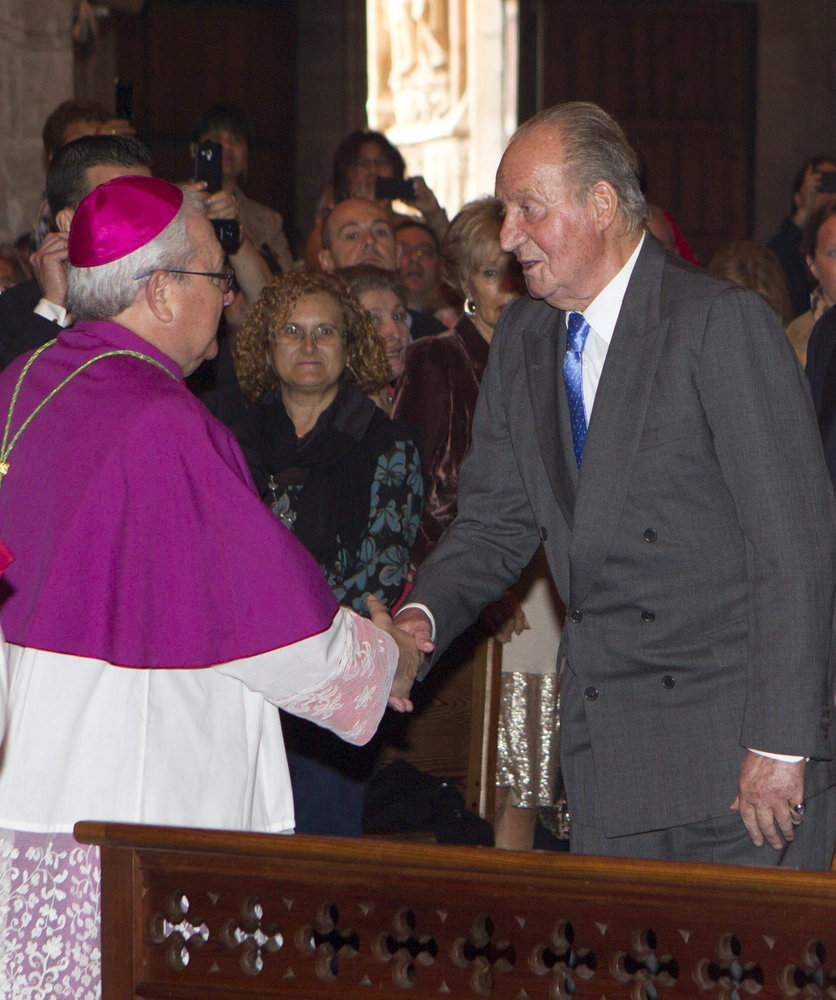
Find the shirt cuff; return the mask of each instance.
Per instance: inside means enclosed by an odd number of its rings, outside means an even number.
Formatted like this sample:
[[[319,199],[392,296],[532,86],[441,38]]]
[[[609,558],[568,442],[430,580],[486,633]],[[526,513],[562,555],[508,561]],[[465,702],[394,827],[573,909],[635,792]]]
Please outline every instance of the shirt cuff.
[[[67,310],[45,298],[41,298],[33,310],[36,314],[50,321],[54,322],[63,328],[69,326],[70,322],[67,317]]]
[[[747,748],[752,752],[759,755],[782,762],[795,763],[808,760],[809,758],[803,756],[774,753],[759,750],[752,748]]]
[[[434,617],[431,611],[426,605],[419,603],[408,603],[403,605],[398,610],[398,614],[409,609],[417,609],[426,614],[431,624],[432,633],[430,637],[434,643],[436,639],[436,625]]]

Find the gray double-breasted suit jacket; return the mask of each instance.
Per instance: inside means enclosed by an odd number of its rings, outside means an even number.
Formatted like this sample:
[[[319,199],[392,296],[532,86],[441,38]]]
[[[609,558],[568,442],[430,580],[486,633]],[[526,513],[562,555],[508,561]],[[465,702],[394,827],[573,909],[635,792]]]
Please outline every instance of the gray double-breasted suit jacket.
[[[580,472],[575,464],[562,370],[566,339],[564,313],[526,297],[507,307],[495,334],[475,416],[472,450],[461,471],[458,518],[420,569],[411,599],[426,604],[435,616],[441,649],[476,617],[480,608],[513,582],[542,539],[567,614],[562,654],[566,659],[562,698],[562,762],[572,815],[612,837],[727,815],[745,748],[809,756],[807,794],[832,784],[830,721],[835,540],[833,498],[805,380],[777,319],[759,296],[680,262],[648,235],[630,279],[598,387]]]

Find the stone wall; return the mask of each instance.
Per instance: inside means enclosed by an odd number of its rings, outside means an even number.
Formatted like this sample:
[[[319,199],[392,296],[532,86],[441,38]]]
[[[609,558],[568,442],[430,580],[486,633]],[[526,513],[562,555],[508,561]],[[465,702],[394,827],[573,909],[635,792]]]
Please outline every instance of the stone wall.
[[[12,240],[33,225],[42,194],[44,177],[40,134],[46,117],[61,101],[73,96],[73,57],[71,33],[72,5],[66,0],[0,0],[0,180],[0,240]]]
[[[377,0],[369,5],[369,98],[367,106],[370,126],[385,133],[404,155],[409,175],[422,175],[451,218],[467,201],[493,192],[497,166],[508,140],[516,125],[516,0],[445,0],[443,19],[438,14],[439,3],[398,7],[398,0]],[[400,10],[400,23],[396,23],[391,8]],[[405,57],[403,51],[408,46],[412,52]]]

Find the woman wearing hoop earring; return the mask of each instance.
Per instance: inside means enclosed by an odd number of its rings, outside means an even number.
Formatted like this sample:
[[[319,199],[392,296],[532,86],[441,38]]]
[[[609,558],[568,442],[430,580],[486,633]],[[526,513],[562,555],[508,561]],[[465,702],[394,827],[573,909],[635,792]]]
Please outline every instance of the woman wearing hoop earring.
[[[416,566],[427,556],[455,515],[459,468],[470,446],[473,414],[493,332],[505,305],[524,292],[521,274],[513,255],[502,250],[498,240],[502,221],[498,200],[486,197],[466,204],[452,222],[442,246],[444,279],[465,296],[464,313],[451,331],[416,341],[408,347],[405,369],[396,387],[392,415],[402,417],[424,429],[423,465],[431,483],[412,556]]]

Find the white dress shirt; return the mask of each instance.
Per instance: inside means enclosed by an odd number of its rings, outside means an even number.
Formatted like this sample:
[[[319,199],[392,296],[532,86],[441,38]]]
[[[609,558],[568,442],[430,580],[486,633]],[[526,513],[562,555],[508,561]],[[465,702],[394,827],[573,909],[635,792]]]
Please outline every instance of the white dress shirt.
[[[590,326],[582,356],[582,382],[584,405],[587,421],[589,423],[601,374],[629,281],[645,239],[643,233],[637,246],[622,268],[581,314]]]

